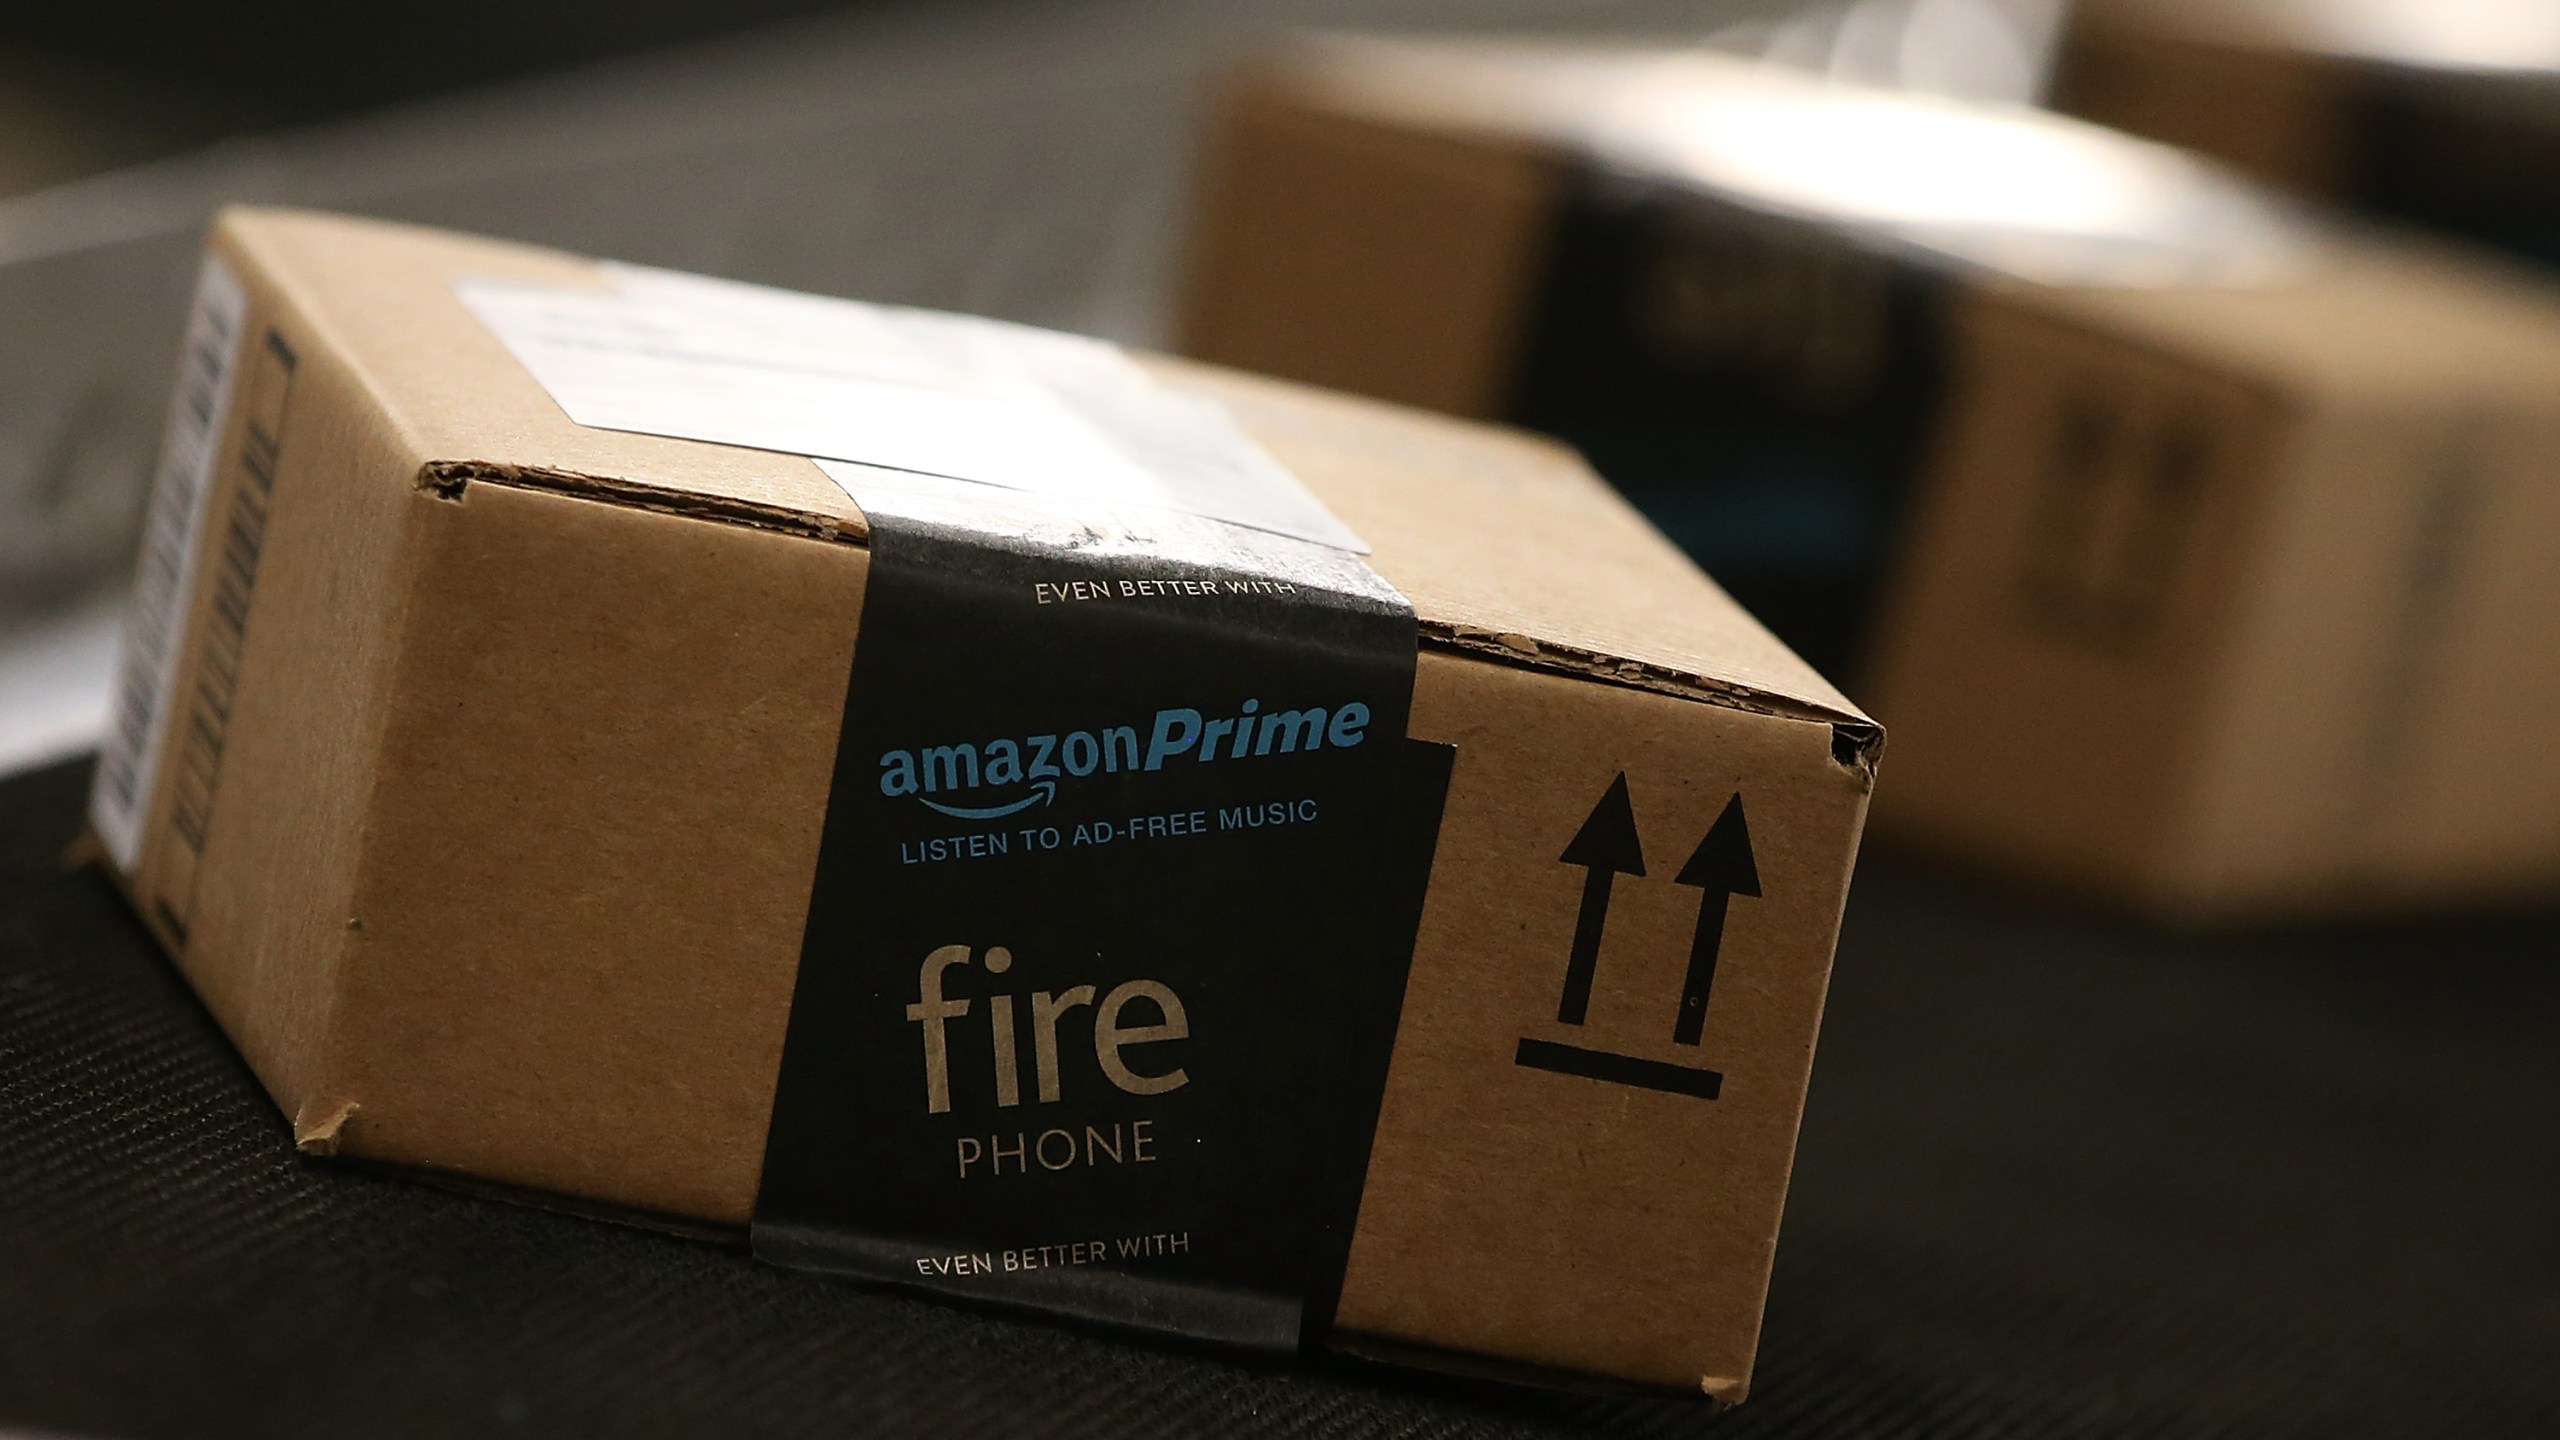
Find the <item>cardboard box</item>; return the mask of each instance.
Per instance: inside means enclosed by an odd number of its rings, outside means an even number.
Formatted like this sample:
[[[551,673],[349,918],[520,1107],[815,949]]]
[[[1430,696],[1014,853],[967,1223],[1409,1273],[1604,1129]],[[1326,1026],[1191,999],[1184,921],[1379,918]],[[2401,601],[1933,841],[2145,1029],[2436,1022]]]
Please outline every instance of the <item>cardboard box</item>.
[[[2520,279],[2410,252],[2340,244],[2295,280],[2254,290],[1981,294],[1961,313],[1948,414],[1881,618],[1867,693],[1897,731],[1897,784],[1882,815],[1899,832],[1947,852],[2193,921],[2222,921],[2526,900],[2560,881],[2560,765],[2510,740],[2560,697],[2560,673],[2542,659],[2560,602],[2560,303]]]
[[[799,455],[581,425],[461,296],[620,306],[632,288],[710,285],[492,241],[312,214],[234,210],[217,225],[164,466],[116,740],[102,763],[96,828],[136,903],[290,1118],[300,1147],[635,1215],[742,1228],[758,1218],[772,1116],[832,800],[840,727],[906,697],[862,694],[886,584],[876,524],[829,469]],[[1454,753],[1393,1044],[1328,1345],[1743,1397],[1831,954],[1881,734],[1559,448],[1547,442],[1173,361],[1146,361],[1162,391],[1233,419],[1359,536],[1415,617],[1411,736]],[[796,326],[824,302],[714,285],[709,310]],[[1713,978],[1696,1044],[1674,1034],[1702,953]],[[198,476],[211,522],[163,527]],[[1220,1082],[1200,1039],[1185,1053],[1195,1094]],[[922,1009],[910,954],[884,983]],[[1558,1019],[1579,956],[1588,1013]],[[915,1026],[896,1019],[899,1075],[912,1071]],[[1191,1027],[1218,1023],[1195,994]]]
[[[2547,285],[2473,257],[2338,229],[2163,148],[2039,114],[1867,91],[1693,52],[1379,39],[1318,41],[1245,73],[1227,94],[1205,169],[1182,344],[1199,357],[1558,429],[1681,533],[1679,485],[1700,497],[1798,484],[1806,511],[1837,503],[1870,537],[1827,577],[1827,610],[1764,606],[1780,631],[1835,659],[1857,644],[1866,699],[1897,735],[1878,831],[1994,871],[2189,920],[2230,919],[2514,896],[2560,879],[2560,769],[2497,740],[2560,695],[2551,667],[2530,659],[2560,608],[2551,439],[2560,418],[2560,305]],[[1674,461],[1612,469],[1634,434]]]
[[[1222,95],[1201,178],[1176,347],[1199,358],[1475,417],[1508,420],[1566,438],[1798,652],[1835,672],[1855,662],[1917,460],[1936,420],[1951,297],[1985,274],[2137,284],[2254,268],[2285,246],[2288,222],[2251,191],[2170,151],[2037,113],[1865,89],[1699,50],[1521,41],[1319,37],[1239,72]]]
[[[2352,5],[2230,3],[2226,0],[2078,0],[2057,57],[2051,101],[2069,113],[2207,153],[2272,183],[2355,208],[2460,234],[2549,262],[2560,262],[2560,13],[2541,0],[2375,0]]]

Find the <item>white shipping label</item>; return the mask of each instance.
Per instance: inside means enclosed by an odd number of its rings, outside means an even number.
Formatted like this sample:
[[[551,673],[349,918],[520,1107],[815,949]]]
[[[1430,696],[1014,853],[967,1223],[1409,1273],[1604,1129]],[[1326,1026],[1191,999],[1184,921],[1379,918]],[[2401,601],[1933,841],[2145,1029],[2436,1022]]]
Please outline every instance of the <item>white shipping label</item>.
[[[217,258],[207,255],[201,268],[149,503],[132,605],[126,618],[111,725],[103,743],[91,795],[91,824],[118,870],[131,875],[139,857],[144,813],[150,801],[166,738],[169,699],[179,666],[197,567],[200,538],[230,407],[248,306],[240,284]]]
[[[1367,547],[1213,402],[1164,388],[1116,347],[1097,340],[986,319],[823,297],[639,267],[606,265],[604,290],[469,278],[456,281],[457,293],[579,425],[770,450],[1027,492],[1072,506],[1141,506],[1178,511],[1361,554]]]

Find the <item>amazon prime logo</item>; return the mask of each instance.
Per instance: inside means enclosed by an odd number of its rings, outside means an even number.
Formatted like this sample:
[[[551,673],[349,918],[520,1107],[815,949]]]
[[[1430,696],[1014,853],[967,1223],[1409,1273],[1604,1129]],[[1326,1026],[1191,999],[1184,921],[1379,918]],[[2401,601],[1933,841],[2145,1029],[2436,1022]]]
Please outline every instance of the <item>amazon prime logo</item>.
[[[1163,770],[1168,764],[1238,761],[1326,748],[1347,749],[1363,743],[1371,709],[1361,702],[1264,712],[1258,699],[1247,699],[1236,714],[1214,718],[1188,706],[1160,709],[1146,727],[1127,725],[887,751],[880,758],[879,793],[888,798],[912,797],[935,812],[965,820],[993,820],[1055,803],[1061,783],[1102,773]]]

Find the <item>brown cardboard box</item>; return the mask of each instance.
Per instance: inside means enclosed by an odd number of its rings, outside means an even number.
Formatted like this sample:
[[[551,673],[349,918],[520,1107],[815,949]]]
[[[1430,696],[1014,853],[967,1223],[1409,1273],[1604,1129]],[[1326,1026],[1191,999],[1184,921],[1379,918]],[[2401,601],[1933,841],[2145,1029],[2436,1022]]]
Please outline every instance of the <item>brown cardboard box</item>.
[[[157,528],[131,648],[137,680],[101,774],[98,829],[136,902],[288,1115],[301,1147],[636,1213],[737,1227],[751,1218],[869,565],[865,515],[807,458],[577,425],[455,294],[459,277],[602,289],[609,273],[558,253],[317,214],[231,211],[209,242],[240,303],[202,300],[163,480],[201,454],[211,491],[169,680],[152,686]],[[1215,399],[1373,547],[1372,565],[1411,599],[1423,627],[1412,730],[1457,754],[1333,1344],[1437,1352],[1738,1400],[1745,1392],[1822,997],[1880,733],[1552,444],[1177,362],[1150,362],[1170,387]],[[1558,1025],[1555,999],[1587,876],[1556,858],[1622,773],[1650,868],[1615,887],[1587,1025]],[[1745,798],[1758,897],[1732,900],[1702,1047],[1670,1042],[1703,894],[1672,876],[1737,794]],[[1515,1065],[1521,1040],[1579,1040],[1646,1060],[1722,1071],[1714,1100]],[[228,346],[230,404],[194,405]],[[139,795],[135,822],[117,820],[119,782]]]
[[[1896,790],[1884,814],[1897,830],[1983,862],[2128,899],[2158,913],[2206,920],[2510,899],[2549,889],[2560,873],[2560,767],[2513,743],[2560,694],[2547,651],[2560,594],[2560,302],[2520,279],[2413,252],[2340,244],[2290,282],[2237,291],[1981,293],[1961,312],[1948,417],[1909,525],[1874,650],[1873,701],[1898,730]]]
[[[1685,413],[1705,444],[1678,453],[1700,489],[1730,482],[1737,408],[1788,422],[1804,455],[1864,435],[1878,545],[1839,599],[1854,610],[1868,700],[1897,736],[1879,832],[1999,871],[2197,920],[2513,896],[2560,880],[2560,769],[2501,741],[2560,695],[2541,645],[2560,609],[2553,427],[2560,426],[2560,301],[2545,284],[2477,258],[2334,228],[2160,148],[2045,116],[1857,90],[1692,52],[1561,47],[1549,42],[1331,40],[1248,71],[1228,93],[1204,179],[1182,337],[1200,357],[1522,421],[1523,373],[1580,372],[1592,397],[1561,424],[1619,482],[1607,421],[1676,430]],[[1640,345],[1596,345],[1559,326],[1557,297],[1620,307]],[[1650,227],[1654,247],[1585,245],[1592,194]],[[1670,354],[1689,314],[1709,315],[1713,363],[1628,365],[1626,353]],[[1664,481],[1638,472],[1637,495],[1674,510]]]
[[[2560,261],[2560,12],[2542,0],[2371,0],[2353,5],[2182,0],[2078,0],[2057,58],[2052,103],[2070,113],[2210,154],[2273,183],[2340,203],[2449,230],[2549,261]]]
[[[1826,669],[1855,662],[1888,546],[1936,410],[1951,295],[1986,273],[2094,283],[2217,282],[2287,247],[2291,222],[2254,191],[2175,152],[2038,112],[1863,89],[1705,51],[1531,41],[1313,37],[1238,73],[1221,96],[1201,178],[1177,345],[1197,358],[1545,431],[1568,440],[1791,645]]]

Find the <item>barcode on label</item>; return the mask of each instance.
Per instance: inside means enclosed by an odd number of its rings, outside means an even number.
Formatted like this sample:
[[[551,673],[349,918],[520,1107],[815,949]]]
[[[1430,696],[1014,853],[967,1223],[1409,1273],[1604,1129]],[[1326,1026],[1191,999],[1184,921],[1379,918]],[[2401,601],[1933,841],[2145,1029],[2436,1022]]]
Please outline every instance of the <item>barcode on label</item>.
[[[168,703],[179,665],[203,526],[230,404],[246,319],[246,294],[222,262],[208,255],[200,272],[146,518],[133,602],[125,625],[112,724],[103,745],[92,794],[90,822],[117,868],[130,875],[138,861],[144,819],[165,740]]]
[[[298,361],[293,349],[271,328],[252,351],[236,460],[239,473],[209,553],[215,567],[171,782],[170,830],[178,842],[159,878],[162,890],[152,905],[178,945],[185,946],[193,910],[198,862],[206,848],[244,657]]]

